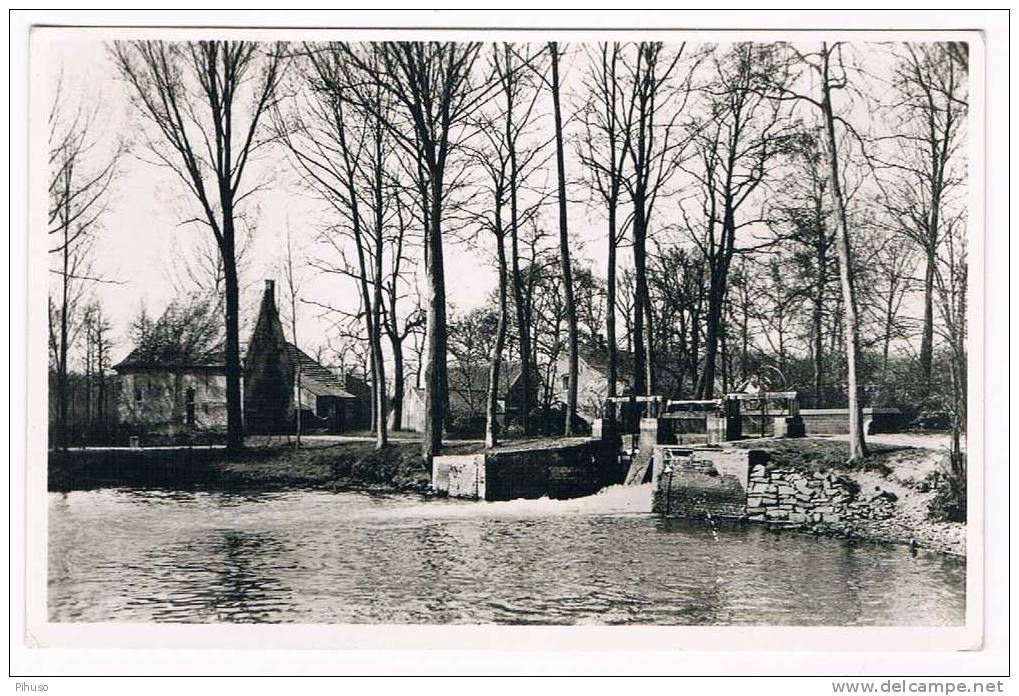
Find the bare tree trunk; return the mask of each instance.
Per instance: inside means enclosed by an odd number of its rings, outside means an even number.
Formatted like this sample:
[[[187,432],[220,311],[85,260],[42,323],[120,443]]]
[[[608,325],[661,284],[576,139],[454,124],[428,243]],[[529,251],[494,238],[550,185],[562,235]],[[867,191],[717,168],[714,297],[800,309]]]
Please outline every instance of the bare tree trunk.
[[[373,294],[371,310],[373,335],[371,339],[376,367],[375,397],[376,407],[376,431],[375,448],[379,450],[388,444],[386,409],[386,383],[384,357],[382,347],[383,259],[385,247],[383,197],[385,159],[383,153],[383,124],[377,118],[374,127],[374,160],[372,165],[375,224],[373,283]]]
[[[97,405],[96,414],[100,432],[104,435],[106,434],[106,417],[105,400],[106,396],[105,381],[105,352],[104,337],[105,329],[100,327],[98,346],[98,374],[97,397]]]
[[[291,305],[291,331],[293,344],[299,351],[299,346],[297,330],[297,290],[294,272],[294,266],[289,224],[287,230],[287,252],[285,269]],[[295,362],[295,432],[296,448],[301,448],[303,399],[302,390],[302,375],[301,364],[299,360]]]
[[[428,461],[441,450],[446,406],[446,376],[447,342],[446,309],[441,222],[442,191],[438,179],[433,173],[430,191],[429,229],[426,241],[427,255],[426,269],[428,280],[426,342],[428,354],[425,369],[425,411],[422,454]]]
[[[393,396],[390,402],[390,411],[392,415],[392,429],[397,432],[403,428],[403,395],[405,388],[403,347],[401,339],[393,335],[391,339],[391,347],[393,355],[393,365],[394,369],[393,380]]]
[[[616,331],[616,295],[617,219],[617,207],[615,201],[610,201],[608,211],[608,248],[606,290],[606,342],[608,364],[607,368],[608,374],[607,397],[617,397],[618,365],[618,355]],[[610,417],[615,414],[605,414]]]
[[[244,416],[240,407],[240,334],[237,271],[232,250],[223,256],[223,277],[226,294],[226,448],[234,452],[245,447]],[[232,228],[229,235],[231,249],[233,243]]]
[[[933,348],[933,299],[935,266],[937,262],[936,246],[929,246],[925,249],[926,257],[926,264],[923,291],[923,301],[924,311],[919,359],[924,390],[924,394],[929,392],[932,376]]]
[[[712,283],[709,288],[709,295],[708,310],[705,322],[704,365],[698,382],[698,399],[712,399],[714,394],[714,385],[717,367],[718,345],[721,326],[722,298],[722,291],[717,285],[713,275]]]
[[[888,296],[886,300],[882,342],[882,366],[881,377],[882,385],[886,384],[888,375],[890,348],[894,326],[895,312],[895,289],[893,284],[889,289]]]
[[[239,335],[239,286],[234,245],[234,226],[232,204],[224,204],[223,215],[223,248],[222,252],[225,296],[225,318],[226,338],[225,342],[227,421],[227,450],[235,452],[244,448],[244,433],[241,394],[241,369]]]
[[[560,102],[559,61],[558,43],[550,41],[549,46],[552,68],[552,91],[554,114],[558,186],[559,230],[561,263],[568,327],[568,363],[569,381],[567,393],[565,436],[572,436],[577,407],[578,347],[577,322],[570,254],[567,215],[566,182],[562,121]]]
[[[633,357],[633,382],[632,393],[636,395],[645,395],[648,391],[645,361],[646,360],[644,326],[644,297],[640,289],[640,282],[639,278],[643,278],[644,252],[643,243],[638,241],[638,233],[634,224],[634,235],[633,252],[635,271],[634,275],[635,279],[634,287],[632,327],[630,331]]]
[[[510,160],[509,178],[510,226],[512,279],[521,367],[521,385],[524,394],[523,398],[521,424],[525,433],[531,432],[530,412],[533,407],[532,393],[534,389],[534,375],[531,345],[530,319],[527,312],[523,278],[520,266],[519,251],[517,180],[518,173],[515,147],[511,146],[509,154]]]
[[[70,306],[69,294],[70,290],[69,247],[69,224],[64,224],[64,247],[62,263],[62,293],[60,323],[60,341],[57,365],[58,432],[58,442],[61,448],[66,449],[70,441],[68,429],[68,376],[67,371],[68,345],[68,314]]]
[[[508,315],[507,296],[508,275],[500,211],[501,205],[497,200],[495,215],[496,238],[498,269],[498,300],[499,310],[495,341],[492,349],[487,400],[485,445],[490,448],[497,446],[499,437],[497,417],[498,411],[498,388],[502,364],[502,356],[506,340]]]
[[[823,312],[824,294],[827,283],[827,260],[824,227],[820,226],[818,230],[818,238],[816,242],[816,261],[818,265],[817,285],[812,303],[812,310],[814,389],[814,408],[823,408],[824,357]],[[820,204],[818,202],[818,221],[821,226],[820,213]]]
[[[844,336],[847,366],[849,425],[849,449],[850,461],[856,461],[868,455],[863,429],[862,410],[857,380],[857,356],[859,351],[858,324],[851,250],[845,202],[841,187],[829,72],[830,50],[823,43],[822,94],[821,108],[825,125],[830,185],[838,224],[836,242],[839,259],[839,269],[843,300],[844,324]]]
[[[815,296],[813,300],[812,315],[813,372],[814,408],[822,408],[823,394],[824,364],[823,357],[824,352],[822,301],[820,296]]]

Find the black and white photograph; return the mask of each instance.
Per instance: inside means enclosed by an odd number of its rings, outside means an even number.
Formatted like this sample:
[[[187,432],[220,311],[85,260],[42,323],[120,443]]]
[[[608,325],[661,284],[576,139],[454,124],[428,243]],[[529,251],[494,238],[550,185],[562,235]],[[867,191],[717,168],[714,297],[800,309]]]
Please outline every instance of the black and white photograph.
[[[978,649],[983,618],[983,257],[983,208],[984,36],[961,31],[764,31],[372,30],[215,27],[33,27],[30,42],[28,430],[39,442],[28,463],[29,600],[40,628],[277,625],[491,627],[708,627],[747,641],[745,628],[899,629],[954,649]]]

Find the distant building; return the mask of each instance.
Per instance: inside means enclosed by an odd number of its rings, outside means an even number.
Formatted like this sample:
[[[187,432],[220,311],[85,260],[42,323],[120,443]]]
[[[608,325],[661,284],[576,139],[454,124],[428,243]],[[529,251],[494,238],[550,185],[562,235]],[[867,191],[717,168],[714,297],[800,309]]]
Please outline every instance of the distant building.
[[[363,398],[345,389],[347,376],[342,379],[285,338],[276,303],[273,280],[266,280],[258,317],[248,345],[244,368],[244,412],[246,433],[267,434],[293,432],[298,402],[301,406],[303,430],[324,429],[334,433],[365,427]]]
[[[459,426],[467,428],[473,424],[473,430],[482,429],[487,412],[487,405],[490,365],[486,363],[468,367],[454,363],[449,365],[447,374],[449,397],[446,425],[447,429]],[[513,361],[504,361],[501,367],[499,380],[497,422],[502,425],[522,413],[524,398],[520,363]],[[423,388],[412,386],[405,389],[404,395],[402,421],[405,429],[418,432],[423,432],[425,407]],[[536,387],[532,384],[532,391],[536,393]]]
[[[580,348],[578,359],[578,388],[577,405],[578,415],[588,421],[601,417],[608,394],[608,350],[602,345]],[[662,355],[655,355],[656,394],[678,399],[677,380],[673,370],[668,369],[671,357]],[[631,395],[635,355],[631,351],[618,350],[617,357],[616,395],[621,397]],[[555,401],[566,403],[569,384],[569,371],[568,358],[564,356],[556,362],[555,387],[553,391]]]
[[[602,416],[603,407],[608,394],[608,362],[607,351],[603,349],[589,349],[579,351],[578,358],[577,412],[580,417],[589,422]],[[623,351],[618,351],[616,394],[620,396],[629,393],[632,370],[632,355]],[[553,391],[556,401],[566,404],[569,387],[569,363],[567,357],[561,357],[556,364],[555,387]]]
[[[225,360],[222,352],[214,352],[197,359],[186,361],[168,362],[143,355],[136,347],[124,360],[113,366],[120,380],[118,407],[119,420],[125,429],[136,434],[174,438],[203,431],[225,431],[227,418]]]

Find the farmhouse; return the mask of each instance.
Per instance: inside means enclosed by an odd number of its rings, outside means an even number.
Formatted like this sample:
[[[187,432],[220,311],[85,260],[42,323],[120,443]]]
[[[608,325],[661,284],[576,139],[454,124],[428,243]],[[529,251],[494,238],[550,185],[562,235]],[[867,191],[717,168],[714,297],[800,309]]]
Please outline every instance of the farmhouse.
[[[581,350],[578,356],[577,415],[589,422],[601,416],[605,400],[608,395],[608,365],[607,350]],[[569,383],[569,365],[567,357],[561,357],[556,364],[556,374],[554,388],[555,399],[563,404],[567,402]],[[621,351],[617,369],[616,392],[619,396],[628,392],[629,386],[627,378],[632,372],[632,356]]]
[[[466,366],[454,363],[449,365],[447,379],[449,392],[447,428],[451,430],[477,431],[482,433],[486,415],[490,367],[488,363]],[[501,425],[520,414],[524,401],[524,395],[519,361],[503,361],[499,376],[497,422]],[[405,390],[403,405],[403,428],[421,433],[424,426],[424,389],[412,385]],[[532,392],[537,390],[532,385]]]
[[[244,406],[245,428],[249,434],[273,434],[291,432],[295,429],[295,415],[300,405],[303,430],[322,429],[335,433],[350,429],[367,427],[364,399],[346,389],[348,380],[356,391],[368,391],[366,385],[344,375],[342,379],[285,338],[275,299],[274,281],[266,280],[258,317],[249,342],[244,364]]]
[[[147,355],[139,348],[135,348],[124,360],[113,366],[120,379],[118,411],[119,421],[128,432],[163,438],[179,439],[203,431],[207,432],[226,431],[226,383],[224,354],[218,351],[199,356],[171,359],[158,355]]]

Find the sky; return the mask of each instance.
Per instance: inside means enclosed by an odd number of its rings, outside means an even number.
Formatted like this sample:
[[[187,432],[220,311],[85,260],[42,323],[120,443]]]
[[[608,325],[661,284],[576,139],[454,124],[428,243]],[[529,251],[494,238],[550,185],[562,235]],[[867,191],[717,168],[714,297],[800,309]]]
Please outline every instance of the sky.
[[[195,214],[194,202],[174,174],[149,162],[146,148],[136,140],[123,160],[95,246],[95,273],[116,283],[97,285],[94,290],[113,326],[117,360],[131,350],[128,328],[143,306],[152,314],[157,314],[176,296],[175,270],[209,232],[199,225],[180,223]],[[298,185],[280,148],[264,152],[251,171],[252,178],[260,178],[268,170],[273,170],[273,187],[257,194],[254,230],[245,256],[242,305],[250,322],[257,307],[264,279],[276,279],[282,285],[280,266],[284,257],[288,226],[297,257],[309,259],[322,253],[315,236],[328,217],[323,204]],[[128,102],[126,85],[118,80],[101,41],[65,40],[53,44],[47,68],[49,85],[56,85],[60,71],[67,97],[99,104],[103,131],[110,143],[119,136],[133,139],[143,124]],[[446,243],[444,256],[448,275],[447,296],[451,306],[466,310],[482,304],[496,286],[496,275],[490,259],[477,245]],[[599,274],[604,275],[604,226],[585,204],[570,205],[571,232],[574,250],[583,254],[579,262],[593,265]],[[354,282],[322,274],[307,266],[300,269],[302,296],[342,307],[357,308]],[[311,306],[299,309],[299,336],[302,347],[311,352],[327,338],[333,323]]]
[[[123,159],[95,247],[95,273],[115,282],[98,285],[93,289],[113,325],[115,362],[131,350],[128,328],[143,306],[152,314],[158,314],[176,295],[175,271],[209,232],[199,225],[180,223],[196,214],[195,203],[173,173],[150,162],[138,135],[145,126],[128,102],[126,85],[118,80],[102,41],[62,38],[47,45],[43,67],[50,91],[61,73],[67,97],[97,105],[108,141],[125,137],[131,148]],[[299,259],[311,259],[322,253],[315,237],[330,215],[321,202],[299,185],[281,148],[268,148],[251,167],[252,180],[270,173],[273,185],[256,195],[253,231],[242,271],[242,321],[253,321],[264,279],[273,278],[282,286],[281,268],[288,228]],[[461,311],[482,304],[495,288],[496,274],[486,249],[491,247],[449,242],[445,246],[448,303]],[[574,263],[591,266],[597,275],[604,277],[606,252],[605,225],[600,209],[584,201],[573,200],[567,208]],[[306,265],[299,269],[302,297],[353,310],[358,304],[354,281],[320,273]],[[299,344],[309,352],[326,343],[332,331],[332,322],[306,304],[299,311]],[[562,69],[566,108],[580,84],[582,52],[576,49],[565,57]],[[567,151],[567,177],[579,178],[579,165],[571,147]],[[659,219],[666,221],[679,216],[668,202],[660,206]],[[553,231],[557,221],[554,205],[549,205],[545,217],[546,226]]]

